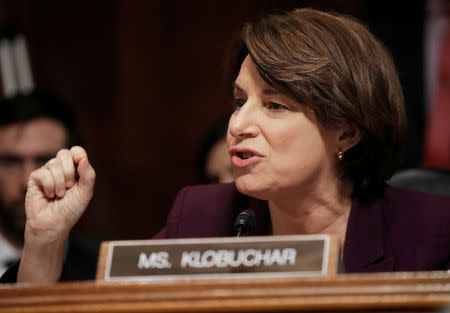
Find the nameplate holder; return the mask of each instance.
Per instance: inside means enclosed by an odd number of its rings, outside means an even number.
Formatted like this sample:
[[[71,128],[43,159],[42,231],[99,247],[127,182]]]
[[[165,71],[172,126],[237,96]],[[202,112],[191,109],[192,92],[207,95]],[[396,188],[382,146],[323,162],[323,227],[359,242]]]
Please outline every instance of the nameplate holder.
[[[241,237],[157,240],[136,240],[103,242],[101,246],[97,271],[96,281],[155,281],[179,279],[216,278],[237,277],[255,277],[314,276],[333,275],[337,272],[338,262],[338,251],[336,238],[326,235]]]

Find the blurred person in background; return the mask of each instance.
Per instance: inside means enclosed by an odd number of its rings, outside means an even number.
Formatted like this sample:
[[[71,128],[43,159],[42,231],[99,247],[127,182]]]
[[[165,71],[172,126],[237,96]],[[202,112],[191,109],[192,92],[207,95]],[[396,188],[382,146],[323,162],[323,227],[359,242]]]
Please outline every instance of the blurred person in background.
[[[7,266],[19,259],[24,243],[23,236],[26,222],[25,209],[25,197],[29,176],[33,171],[42,166],[60,150],[80,143],[80,139],[75,127],[74,114],[57,98],[47,93],[41,92],[33,92],[26,95],[17,95],[0,102],[0,271],[3,273]],[[95,276],[98,242],[71,236],[67,244],[65,254],[68,279],[73,280],[93,279]]]
[[[222,119],[213,124],[207,131],[206,135],[201,144],[198,156],[197,157],[197,170],[201,183],[226,183],[234,181],[233,172],[233,167],[230,159],[226,137],[228,125],[228,118],[225,119]]]
[[[68,107],[59,99],[52,94],[35,90],[25,35],[15,24],[6,24],[0,30],[0,64],[1,84],[0,119],[0,272],[4,272],[7,267],[19,259],[24,247],[24,234],[27,218],[25,212],[25,198],[29,177],[32,172],[46,163],[60,150],[81,143],[76,127],[74,115]],[[65,275],[67,280],[83,280],[95,278],[96,264],[99,244],[99,240],[85,239],[71,235],[64,247]]]

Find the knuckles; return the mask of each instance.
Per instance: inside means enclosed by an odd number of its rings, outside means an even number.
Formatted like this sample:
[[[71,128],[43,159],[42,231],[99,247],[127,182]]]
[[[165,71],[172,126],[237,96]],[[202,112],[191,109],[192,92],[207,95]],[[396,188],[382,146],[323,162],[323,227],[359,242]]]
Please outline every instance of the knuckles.
[[[73,146],[70,150],[70,152],[75,156],[73,157],[77,156],[82,157],[82,156],[86,156],[87,154],[85,150],[80,146]]]
[[[62,149],[60,150],[59,150],[56,156],[57,158],[61,158],[71,156],[71,154],[70,150],[66,149]]]
[[[64,168],[63,164],[70,158],[74,163],[76,159],[80,160],[86,158],[88,168],[84,173],[86,181],[90,184],[95,183],[96,176],[96,172],[87,159],[87,155],[85,150],[79,146],[75,146],[70,149],[61,149],[54,158],[50,159],[44,166],[35,170],[31,173],[29,177],[28,186],[30,186],[30,182],[34,181],[38,183],[38,185],[46,185],[51,184],[50,180],[54,180],[53,174],[61,172],[65,177],[69,179],[73,179],[76,171],[77,171],[76,167],[73,167],[73,173]]]
[[[59,161],[55,158],[53,158],[49,160],[44,167],[53,168],[59,165]]]

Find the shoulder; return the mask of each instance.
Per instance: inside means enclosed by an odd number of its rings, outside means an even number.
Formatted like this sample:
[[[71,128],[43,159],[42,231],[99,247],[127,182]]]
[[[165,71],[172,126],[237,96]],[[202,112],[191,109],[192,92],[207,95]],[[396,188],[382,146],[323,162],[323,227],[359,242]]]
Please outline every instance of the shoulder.
[[[234,183],[222,184],[201,185],[184,187],[179,193],[169,214],[165,228],[155,238],[176,238],[199,237],[232,236],[234,219],[240,211],[247,209],[253,208],[260,211],[265,211],[265,202],[251,198],[239,192]]]
[[[443,196],[414,191],[387,186],[377,198],[365,202],[357,199],[354,203],[358,211],[361,210],[375,212],[383,212],[383,215],[387,218],[401,217],[410,221],[420,219],[421,221],[424,216],[428,219],[435,219],[441,216],[446,216],[450,219],[450,197]]]
[[[380,271],[388,271],[435,270],[448,268],[450,259],[450,198],[390,187],[386,187],[381,195],[369,202],[360,202],[356,198],[350,214],[347,229],[344,258],[349,271]]]
[[[430,269],[445,268],[450,260],[450,198],[448,197],[388,187],[385,191],[384,201],[385,233],[389,241],[389,245],[402,253],[405,257],[403,263],[406,263],[413,259],[417,260],[417,264],[423,264],[425,269]]]
[[[408,227],[409,231],[415,235],[423,238],[426,236],[440,237],[442,236],[450,242],[450,197],[435,195],[419,192],[388,187],[385,192],[384,215],[391,225],[403,225],[405,229]]]
[[[402,189],[391,187],[390,186],[385,189],[383,200],[388,211],[394,214],[399,214],[408,212],[408,218],[414,218],[411,213],[415,213],[421,216],[425,216],[429,219],[435,219],[444,216],[450,217],[450,197],[430,194],[421,192]]]
[[[188,203],[195,203],[199,202],[210,201],[214,203],[218,200],[223,200],[228,201],[235,198],[239,198],[246,197],[238,191],[234,183],[229,183],[225,184],[215,184],[201,185],[189,186],[182,188],[177,197],[177,199]]]
[[[176,198],[172,211],[177,212],[182,215],[186,215],[190,217],[203,216],[222,216],[226,213],[232,213],[241,206],[246,206],[248,202],[251,198],[239,192],[233,183],[228,183],[226,184],[222,184],[200,185],[184,187],[179,193]]]
[[[450,238],[450,198],[448,197],[401,189],[391,187],[387,187],[384,192],[384,196],[379,200],[383,209],[383,213],[386,225],[392,232],[399,231],[410,236],[421,236],[423,237],[427,235],[434,236],[441,232],[442,235],[447,234],[447,238]]]

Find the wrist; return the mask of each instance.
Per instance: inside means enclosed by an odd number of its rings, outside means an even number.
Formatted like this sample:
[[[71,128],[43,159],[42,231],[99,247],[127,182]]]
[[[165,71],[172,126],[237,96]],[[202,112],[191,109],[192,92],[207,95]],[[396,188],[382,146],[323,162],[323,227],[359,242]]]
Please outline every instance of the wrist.
[[[57,226],[45,227],[31,221],[27,221],[25,226],[24,237],[24,246],[27,245],[30,247],[37,246],[37,247],[41,246],[44,247],[48,245],[60,245],[66,241],[69,235],[70,229],[67,230]]]
[[[65,248],[68,235],[60,232],[55,233],[51,231],[41,232],[27,225],[25,232],[25,236],[24,247],[22,253],[17,280],[18,282],[41,283],[53,283],[59,280],[62,270],[64,260]]]

